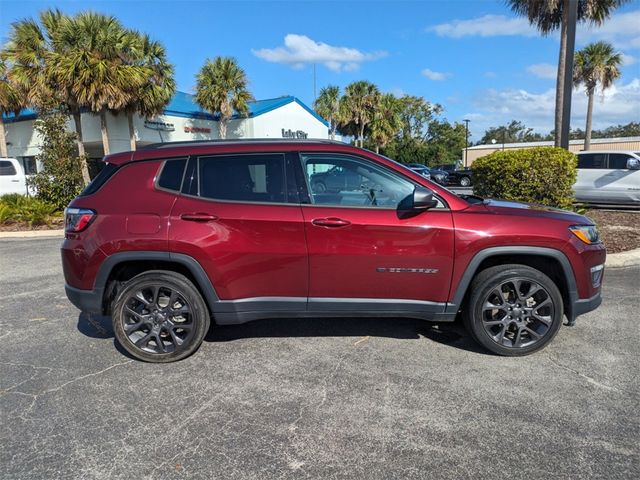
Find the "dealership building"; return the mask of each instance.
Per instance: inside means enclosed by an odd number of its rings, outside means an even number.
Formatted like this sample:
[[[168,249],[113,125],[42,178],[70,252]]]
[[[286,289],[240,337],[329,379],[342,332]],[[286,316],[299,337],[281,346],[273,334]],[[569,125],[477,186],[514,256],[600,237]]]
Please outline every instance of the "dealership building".
[[[227,139],[253,138],[276,138],[327,139],[329,135],[328,123],[310,108],[294,96],[285,96],[277,98],[249,102],[249,114],[245,117],[234,116],[227,124]],[[191,140],[206,140],[219,138],[217,118],[203,110],[195,103],[193,95],[178,91],[162,114],[150,119],[134,115],[134,128],[138,147],[154,143]],[[41,140],[33,129],[36,113],[30,110],[23,110],[17,117],[13,115],[5,116],[6,136],[9,156],[18,159],[23,165],[27,174],[35,173],[38,169],[35,158],[39,151]],[[87,112],[81,115],[83,139],[87,155],[90,159],[100,159],[103,155],[103,148],[99,116]],[[107,114],[110,153],[130,150],[129,130],[126,116]],[[74,131],[73,121],[69,118],[68,129]]]

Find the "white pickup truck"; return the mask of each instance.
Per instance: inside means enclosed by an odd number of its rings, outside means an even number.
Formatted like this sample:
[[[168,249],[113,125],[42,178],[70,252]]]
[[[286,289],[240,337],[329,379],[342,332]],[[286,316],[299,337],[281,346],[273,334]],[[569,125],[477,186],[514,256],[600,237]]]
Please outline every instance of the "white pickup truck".
[[[23,168],[19,161],[13,158],[0,158],[0,196],[11,193],[28,194],[26,176]]]

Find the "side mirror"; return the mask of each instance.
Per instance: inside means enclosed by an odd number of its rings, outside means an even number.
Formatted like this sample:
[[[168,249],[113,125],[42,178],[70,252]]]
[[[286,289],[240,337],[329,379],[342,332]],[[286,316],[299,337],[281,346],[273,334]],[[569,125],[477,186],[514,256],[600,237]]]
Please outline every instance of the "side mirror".
[[[629,158],[627,161],[627,166],[626,164],[627,169],[632,170],[640,170],[640,160],[639,160],[635,158]]]
[[[414,191],[412,197],[412,201],[411,210],[426,210],[433,207],[437,206],[438,202],[433,197],[433,191],[427,188],[417,186]]]

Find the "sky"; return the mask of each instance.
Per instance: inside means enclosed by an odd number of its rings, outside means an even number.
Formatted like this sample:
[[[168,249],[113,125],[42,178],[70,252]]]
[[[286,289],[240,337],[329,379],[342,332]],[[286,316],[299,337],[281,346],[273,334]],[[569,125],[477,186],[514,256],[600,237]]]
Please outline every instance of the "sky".
[[[548,133],[553,127],[555,76],[559,45],[558,34],[543,37],[523,19],[513,15],[502,0],[397,1],[203,1],[155,0],[101,1],[97,0],[61,1],[0,0],[0,41],[4,44],[9,36],[12,22],[37,15],[45,8],[58,8],[67,13],[92,10],[115,15],[127,27],[146,32],[165,45],[170,60],[175,66],[178,90],[193,92],[196,74],[206,59],[221,55],[235,57],[247,73],[253,95],[259,100],[292,94],[311,106],[314,99],[314,64],[317,90],[329,84],[343,87],[356,80],[366,79],[376,84],[384,92],[422,96],[444,107],[443,117],[450,121],[470,120],[471,141],[478,142],[487,128],[518,119],[539,133]],[[593,41],[607,40],[624,56],[621,78],[603,95],[598,95],[594,108],[594,129],[640,120],[640,0],[634,0],[620,9],[599,29],[579,25],[576,42],[578,49]],[[572,128],[584,128],[587,99],[582,89],[573,94]]]

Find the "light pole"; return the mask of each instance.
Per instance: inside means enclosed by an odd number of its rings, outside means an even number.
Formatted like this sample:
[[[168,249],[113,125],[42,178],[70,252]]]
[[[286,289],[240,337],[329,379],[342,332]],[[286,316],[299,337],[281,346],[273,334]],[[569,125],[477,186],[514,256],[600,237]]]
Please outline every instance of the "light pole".
[[[468,119],[464,119],[465,125],[465,139],[464,160],[464,165],[466,169],[467,167],[467,156],[468,142],[468,138],[469,134],[468,127],[470,120]]]

